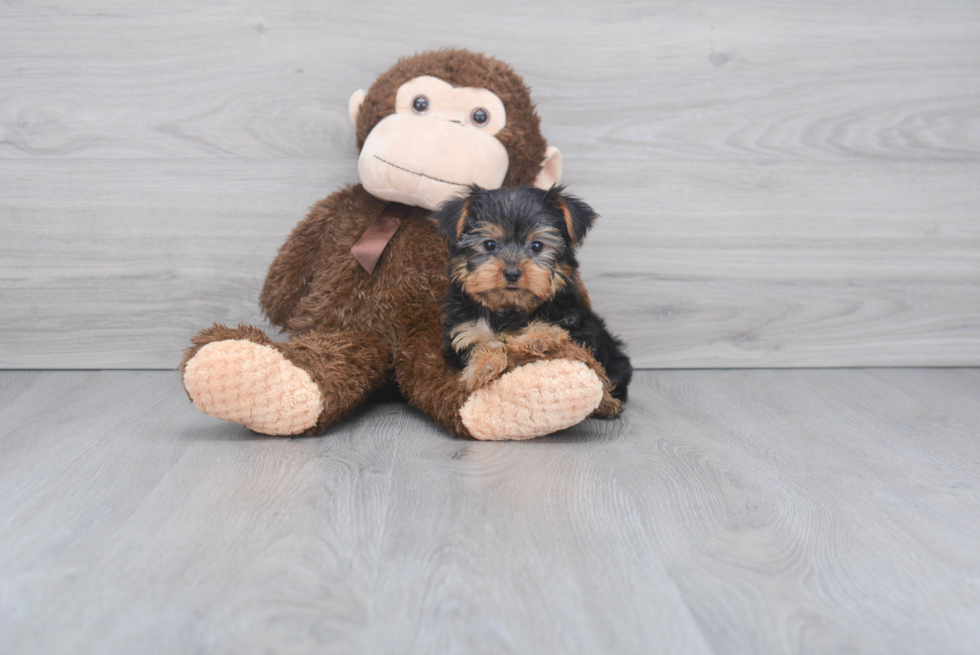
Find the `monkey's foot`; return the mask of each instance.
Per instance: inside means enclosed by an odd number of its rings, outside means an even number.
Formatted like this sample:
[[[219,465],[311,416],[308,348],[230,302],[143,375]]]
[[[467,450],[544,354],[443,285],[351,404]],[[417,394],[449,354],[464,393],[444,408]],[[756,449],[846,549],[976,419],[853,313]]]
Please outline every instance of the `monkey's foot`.
[[[603,384],[598,375],[583,362],[564,359],[533,361],[518,367],[470,395],[460,411],[462,422],[473,437],[483,440],[523,440],[545,435],[573,426],[588,417],[599,405],[603,397]]]
[[[315,425],[321,412],[323,401],[319,389],[307,372],[291,363],[275,348],[245,340],[235,339],[211,342],[200,348],[186,364],[183,374],[183,383],[188,394],[199,410],[213,417],[241,424],[256,432],[271,435],[294,435],[302,433]]]

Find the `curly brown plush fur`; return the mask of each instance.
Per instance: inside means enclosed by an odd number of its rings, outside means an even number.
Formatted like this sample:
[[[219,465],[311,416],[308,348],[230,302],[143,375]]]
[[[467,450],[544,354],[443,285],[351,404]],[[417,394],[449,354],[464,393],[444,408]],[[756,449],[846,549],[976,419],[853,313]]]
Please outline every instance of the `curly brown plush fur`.
[[[343,417],[380,387],[394,379],[405,398],[457,435],[469,435],[459,413],[470,394],[457,372],[449,369],[441,351],[440,299],[446,291],[447,248],[427,210],[414,207],[386,247],[372,275],[366,273],[351,254],[351,247],[387,204],[357,185],[341,189],[315,205],[289,236],[268,272],[260,299],[261,307],[272,323],[289,332],[289,342],[275,343],[257,328],[215,326],[198,333],[180,366],[182,376],[203,347],[219,341],[240,340],[278,351],[290,365],[306,372],[322,396],[323,410],[304,434],[316,433]],[[445,50],[405,58],[378,79],[365,98],[356,124],[359,147],[377,121],[393,112],[396,88],[406,81],[420,75],[432,75],[458,86],[482,86],[496,93],[506,105],[507,125],[497,136],[511,157],[505,184],[531,183],[539,171],[546,147],[528,91],[519,77],[504,63],[462,50]],[[604,381],[604,373],[587,352],[570,346],[565,357],[584,362]]]

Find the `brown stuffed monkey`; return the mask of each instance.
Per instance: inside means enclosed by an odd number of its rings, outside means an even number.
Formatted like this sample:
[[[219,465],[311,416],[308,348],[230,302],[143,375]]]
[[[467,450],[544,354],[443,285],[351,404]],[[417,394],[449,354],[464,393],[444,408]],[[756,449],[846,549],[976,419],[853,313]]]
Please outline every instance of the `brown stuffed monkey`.
[[[358,91],[351,98],[349,111],[356,128],[361,184],[345,187],[316,204],[289,236],[269,270],[259,301],[266,316],[289,334],[289,342],[275,342],[258,328],[214,326],[196,334],[180,366],[184,388],[201,412],[271,435],[313,434],[340,420],[380,387],[394,380],[405,398],[455,434],[483,439],[526,439],[564,429],[597,412],[606,382],[604,372],[587,351],[571,343],[561,351],[514,359],[500,377],[471,393],[445,361],[441,348],[440,300],[446,289],[447,249],[428,213],[473,182],[488,189],[529,183],[546,189],[558,181],[561,171],[561,153],[545,144],[527,87],[507,64],[463,50],[442,50],[405,58],[379,77],[368,92]]]

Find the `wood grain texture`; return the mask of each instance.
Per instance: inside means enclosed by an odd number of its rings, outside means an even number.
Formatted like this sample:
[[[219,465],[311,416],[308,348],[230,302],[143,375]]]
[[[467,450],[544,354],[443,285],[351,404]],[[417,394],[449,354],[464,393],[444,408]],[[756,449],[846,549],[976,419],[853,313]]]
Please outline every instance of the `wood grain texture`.
[[[201,4],[183,1],[135,7],[127,2],[102,0],[80,7],[62,2],[39,7],[8,3],[3,6],[4,99],[0,106],[4,157],[185,157],[331,158],[354,144],[345,109],[352,90],[365,87],[397,58],[421,50],[450,46],[486,51],[511,63],[532,84],[548,136],[576,159],[601,151],[628,158],[773,159],[787,156],[806,160],[901,159],[974,161],[980,150],[977,126],[980,12],[970,3],[951,1],[905,3],[883,9],[878,3],[831,0],[800,4],[655,1],[568,4],[561,10],[512,0],[469,9],[462,17],[451,0],[428,0],[425,4],[261,2],[257,0]]]
[[[256,300],[261,279],[280,242],[313,202],[356,178],[354,140],[346,115],[347,97],[405,53],[448,45],[472,47],[511,62],[533,88],[546,137],[566,154],[566,182],[604,216],[583,250],[584,276],[603,315],[627,339],[639,367],[980,365],[980,60],[980,11],[976,4],[947,0],[882,7],[878,3],[825,1],[804,4],[651,2],[567,3],[562,10],[507,2],[470,8],[464,20],[447,0],[402,5],[283,2],[160,3],[0,4],[0,253],[1,367],[171,368],[194,331],[215,321],[260,323]]]
[[[980,383],[980,369],[972,368],[960,368],[954,369],[937,368],[933,369],[918,369],[913,373],[904,369],[873,369],[873,375],[905,391],[931,406],[936,413],[956,422],[967,428],[976,430],[980,423],[980,398],[973,392]]]
[[[12,653],[328,652],[483,653],[571,652],[810,653],[972,653],[980,637],[980,556],[976,551],[980,444],[963,416],[980,414],[980,370],[830,370],[648,371],[637,373],[631,405],[617,422],[591,421],[556,436],[519,444],[455,440],[400,402],[378,399],[321,438],[267,439],[197,413],[183,395],[174,372],[4,372],[0,383],[0,651]],[[955,380],[964,400],[944,410],[934,391],[938,380]]]

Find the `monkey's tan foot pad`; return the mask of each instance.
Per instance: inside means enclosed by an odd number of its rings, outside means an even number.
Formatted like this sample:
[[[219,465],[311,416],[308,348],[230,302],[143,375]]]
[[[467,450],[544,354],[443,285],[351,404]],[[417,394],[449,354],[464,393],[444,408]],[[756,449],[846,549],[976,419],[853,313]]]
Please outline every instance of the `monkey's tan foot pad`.
[[[202,347],[185,366],[183,377],[185,389],[198,409],[211,416],[244,425],[255,432],[271,435],[297,435],[316,425],[322,407],[322,399],[319,389],[307,372],[293,365],[277,349],[245,340],[224,340],[210,343]]]
[[[585,363],[564,359],[530,362],[511,371],[497,380],[473,393],[460,410],[461,421],[475,438],[483,440],[523,440],[545,435],[573,426],[585,419],[597,408],[603,397],[603,386],[598,376]]]

